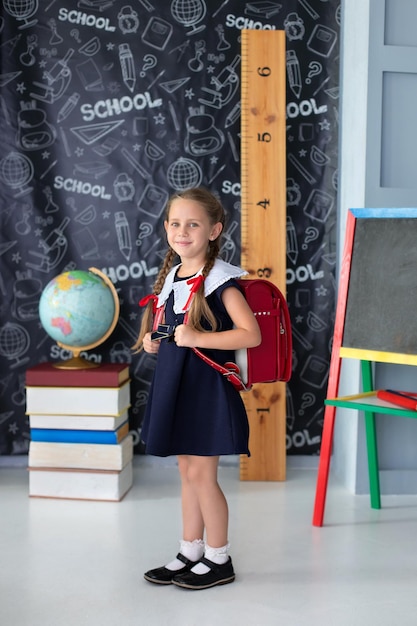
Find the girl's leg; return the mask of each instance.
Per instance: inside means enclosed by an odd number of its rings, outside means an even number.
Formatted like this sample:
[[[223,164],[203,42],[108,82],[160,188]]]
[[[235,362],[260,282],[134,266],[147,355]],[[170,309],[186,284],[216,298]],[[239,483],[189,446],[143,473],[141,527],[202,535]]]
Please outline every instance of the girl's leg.
[[[198,501],[195,494],[193,485],[189,483],[187,478],[188,472],[188,456],[182,455],[178,457],[178,464],[181,480],[181,492],[183,527],[183,536],[180,542],[180,553],[191,561],[196,562],[204,555],[204,525]],[[184,563],[177,557],[165,566],[170,570],[178,570],[184,568]]]
[[[226,499],[219,485],[217,476],[219,457],[187,456],[184,468],[184,481],[185,487],[183,503],[184,526],[191,539],[201,535],[191,535],[205,527],[207,544],[214,548],[226,546],[228,536],[228,507]]]
[[[188,456],[187,461],[183,466],[187,495],[191,495],[189,500],[185,502],[184,513],[184,526],[188,531],[195,526],[197,520],[201,519],[204,523],[207,541],[204,556],[201,560],[187,572],[181,573],[173,577],[172,582],[178,586],[190,589],[203,589],[232,582],[236,579],[231,559],[228,555],[228,507],[226,499],[218,483],[217,474],[219,457],[206,457]],[[191,511],[192,513],[188,519],[187,514]],[[189,506],[192,501],[192,507]]]
[[[199,561],[204,553],[204,524],[198,500],[194,486],[188,479],[189,456],[178,456],[178,462],[181,479],[182,504],[183,520],[183,537],[180,543],[180,550],[176,557],[164,566],[147,571],[144,575],[145,579],[151,582],[159,584],[171,584],[174,576],[178,573],[189,571],[193,564]]]
[[[192,457],[182,455],[178,457],[178,464],[181,481],[181,497],[182,509],[183,531],[183,539],[186,541],[193,541],[197,539],[203,539],[204,531],[204,523],[197,492],[194,485],[189,479],[190,460]]]

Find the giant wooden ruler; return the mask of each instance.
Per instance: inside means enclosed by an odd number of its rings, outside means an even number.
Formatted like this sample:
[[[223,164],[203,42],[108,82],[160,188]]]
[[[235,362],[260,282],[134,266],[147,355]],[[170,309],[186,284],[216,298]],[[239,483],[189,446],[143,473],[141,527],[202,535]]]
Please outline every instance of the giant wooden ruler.
[[[241,264],[249,273],[250,278],[262,277],[274,282],[285,295],[286,225],[286,152],[285,119],[286,103],[285,92],[286,76],[285,31],[243,30],[241,40],[241,200]],[[251,391],[242,393],[249,419],[251,457],[240,456],[240,480],[275,481],[286,480],[286,394],[285,383],[256,384]]]

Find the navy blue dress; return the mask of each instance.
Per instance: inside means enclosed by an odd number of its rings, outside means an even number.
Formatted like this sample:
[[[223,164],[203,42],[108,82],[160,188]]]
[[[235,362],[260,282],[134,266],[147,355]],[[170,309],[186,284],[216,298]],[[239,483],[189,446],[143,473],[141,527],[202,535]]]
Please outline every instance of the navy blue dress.
[[[191,455],[210,456],[238,454],[248,454],[249,427],[245,407],[238,391],[219,373],[197,356],[190,348],[178,347],[175,343],[164,339],[161,342],[144,418],[141,436],[146,445],[146,453],[158,456],[165,456],[187,454]],[[218,322],[218,330],[230,330],[233,324],[221,300],[221,293],[226,288],[232,286],[239,288],[235,280],[231,279],[219,287],[207,297],[207,301]],[[183,314],[178,315],[173,312],[173,291],[166,304],[165,323],[179,325],[183,320]],[[204,351],[213,359],[222,364],[234,359],[234,351],[214,350]]]

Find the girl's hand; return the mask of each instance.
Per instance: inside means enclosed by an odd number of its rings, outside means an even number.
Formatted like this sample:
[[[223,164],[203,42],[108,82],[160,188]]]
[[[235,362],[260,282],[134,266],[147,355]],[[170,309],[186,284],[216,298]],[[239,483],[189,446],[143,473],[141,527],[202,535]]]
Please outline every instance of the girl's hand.
[[[174,340],[177,346],[182,347],[196,347],[198,344],[198,337],[202,334],[189,326],[182,324],[175,328],[174,336]]]
[[[149,332],[144,336],[143,341],[143,347],[144,351],[151,354],[155,354],[159,351],[160,341],[152,341],[151,338],[151,333]]]

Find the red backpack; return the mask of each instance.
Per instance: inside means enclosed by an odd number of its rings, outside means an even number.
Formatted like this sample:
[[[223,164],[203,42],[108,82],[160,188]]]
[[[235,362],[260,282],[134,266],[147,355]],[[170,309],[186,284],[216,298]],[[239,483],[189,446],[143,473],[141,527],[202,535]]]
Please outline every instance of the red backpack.
[[[292,368],[292,345],[291,322],[287,302],[280,290],[272,283],[264,279],[236,279],[244,295],[259,324],[262,338],[260,345],[252,348],[236,350],[236,362],[228,362],[222,365],[212,360],[197,348],[191,348],[201,359],[226,377],[238,391],[248,391],[256,383],[264,383],[280,381],[286,382],[290,379]],[[164,306],[156,310],[154,321],[154,331],[158,326],[162,318]]]

